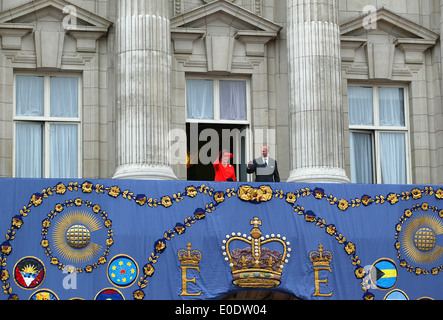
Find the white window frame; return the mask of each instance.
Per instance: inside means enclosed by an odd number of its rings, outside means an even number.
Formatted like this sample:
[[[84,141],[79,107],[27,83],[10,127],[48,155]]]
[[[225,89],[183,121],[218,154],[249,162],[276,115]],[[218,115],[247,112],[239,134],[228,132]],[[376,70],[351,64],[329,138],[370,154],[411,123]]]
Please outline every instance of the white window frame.
[[[197,75],[187,75],[185,81],[188,79],[209,80],[213,80],[214,119],[196,119],[188,118],[187,113],[187,88],[185,88],[185,102],[186,122],[189,123],[216,124],[239,125],[243,125],[247,126],[245,138],[245,155],[246,159],[250,159],[252,154],[252,148],[251,125],[251,79],[248,77],[217,76]],[[226,120],[220,119],[220,81],[224,80],[231,81],[245,81],[246,85],[246,110],[247,120]],[[240,146],[237,142],[236,148],[233,152],[239,155],[240,153]],[[239,178],[240,174],[238,171],[241,167],[236,165],[236,177]],[[248,174],[247,177],[248,182],[253,182],[252,175]]]
[[[372,137],[373,152],[373,184],[382,184],[381,160],[380,153],[380,133],[405,133],[406,171],[406,183],[410,185],[412,176],[411,163],[410,129],[409,116],[409,95],[408,86],[403,84],[377,84],[357,83],[348,84],[348,87],[363,87],[372,88],[373,98],[373,117],[374,121],[373,125],[351,125],[349,122],[349,131],[359,133],[371,133]],[[404,108],[405,126],[380,126],[379,103],[379,93],[378,88],[387,87],[402,88],[404,96]]]
[[[206,123],[229,124],[240,124],[249,125],[251,116],[251,107],[250,78],[242,77],[203,76],[191,75],[193,76],[186,76],[186,80],[188,79],[209,80],[213,81],[213,87],[214,119],[196,119],[188,118],[187,113],[187,103],[185,108],[186,112],[186,121],[189,123]],[[246,108],[247,120],[226,120],[220,119],[220,81],[224,80],[229,81],[242,81],[246,82]],[[187,101],[186,97],[187,91],[185,88],[185,101]]]
[[[13,129],[13,176],[16,177],[16,123],[27,123],[42,124],[43,126],[42,171],[42,178],[50,178],[50,128],[52,124],[74,124],[78,126],[78,176],[72,178],[81,178],[82,176],[82,121],[82,79],[81,75],[73,73],[44,73],[14,72],[13,99],[14,111],[13,120],[14,124]],[[77,117],[50,117],[50,79],[57,76],[62,77],[72,77],[78,79],[78,110]],[[44,116],[17,116],[16,89],[16,76],[27,76],[44,77]]]

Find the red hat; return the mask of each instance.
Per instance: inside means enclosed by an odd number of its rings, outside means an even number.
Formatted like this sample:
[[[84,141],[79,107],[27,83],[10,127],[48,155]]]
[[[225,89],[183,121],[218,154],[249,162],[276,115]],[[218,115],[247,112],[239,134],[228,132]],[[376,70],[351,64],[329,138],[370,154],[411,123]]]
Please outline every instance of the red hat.
[[[229,153],[225,151],[224,150],[223,156],[228,155],[230,155],[228,156],[232,159],[233,158],[233,154]]]

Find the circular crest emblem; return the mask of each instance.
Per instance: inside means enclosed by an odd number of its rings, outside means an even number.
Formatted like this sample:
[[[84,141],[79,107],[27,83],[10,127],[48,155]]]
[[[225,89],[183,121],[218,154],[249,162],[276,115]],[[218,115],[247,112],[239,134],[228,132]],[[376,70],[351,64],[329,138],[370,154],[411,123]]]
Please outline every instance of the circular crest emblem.
[[[108,273],[107,271],[109,281],[115,286],[125,288],[130,286],[137,280],[138,274],[139,269],[137,264],[131,257],[124,255],[117,255],[109,262],[108,267]]]
[[[371,281],[378,289],[383,290],[388,290],[394,287],[397,283],[398,275],[396,264],[392,260],[388,259],[380,259],[373,264],[370,271]]]
[[[95,300],[125,300],[123,294],[118,290],[114,288],[107,288],[102,290],[96,295]]]
[[[409,300],[409,298],[406,294],[406,293],[401,290],[395,289],[388,293],[384,298],[384,300]]]
[[[43,282],[45,278],[46,272],[44,264],[38,259],[34,257],[25,257],[18,261],[14,268],[14,272],[13,276],[15,281],[18,286],[24,289],[30,290],[38,288]]]
[[[30,296],[29,300],[59,300],[58,296],[52,291],[47,289],[43,289],[37,291]]]

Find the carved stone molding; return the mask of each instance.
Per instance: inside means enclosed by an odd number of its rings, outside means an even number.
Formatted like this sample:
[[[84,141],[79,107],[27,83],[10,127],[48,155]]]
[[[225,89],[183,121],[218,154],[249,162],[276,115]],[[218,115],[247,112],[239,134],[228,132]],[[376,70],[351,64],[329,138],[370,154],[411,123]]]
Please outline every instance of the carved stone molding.
[[[44,68],[57,69],[61,67],[63,61],[77,65],[82,64],[89,59],[89,53],[96,53],[98,38],[105,36],[113,23],[82,8],[73,5],[69,2],[64,0],[35,0],[30,6],[28,3],[20,5],[7,11],[0,12],[0,26],[1,48],[6,56],[16,61],[25,61],[29,64],[31,56],[35,57],[34,63],[36,68]],[[26,41],[34,41],[35,52],[22,52],[22,43],[25,36],[31,33],[33,38],[27,36]],[[76,42],[76,52],[64,52],[65,48],[66,36],[72,37]],[[44,20],[49,16],[51,23]],[[69,16],[65,8],[70,8]]]
[[[34,30],[34,27],[26,24],[12,24],[0,23],[0,36],[2,40],[1,45],[2,43],[2,49],[7,50],[21,50],[22,44],[22,38],[26,35],[30,33]]]
[[[217,35],[207,35],[205,38],[207,57],[208,71],[224,71],[229,72],[231,71],[233,54],[234,47],[234,43],[235,39],[231,36]]]
[[[269,20],[263,19],[256,14],[228,1],[211,1],[206,5],[177,16],[171,19],[171,36],[175,57],[180,62],[187,66],[201,67],[203,58],[206,58],[206,71],[212,71],[231,72],[232,68],[251,69],[266,56],[266,46],[269,42],[277,37],[282,27]],[[208,24],[212,21],[224,22],[232,32],[226,34],[227,27],[218,32],[217,28],[208,28]],[[244,47],[245,54],[234,57],[234,48],[239,45]],[[205,48],[200,48],[196,51],[205,52],[205,57],[201,53],[198,57],[192,55],[197,43]],[[201,37],[204,41],[198,42]]]
[[[174,14],[177,15],[182,14],[182,0],[174,0]]]
[[[171,30],[171,38],[173,41],[174,54],[192,54],[193,50],[193,45],[195,41],[203,36],[207,31],[203,28],[175,28]]]
[[[262,14],[262,0],[254,0],[254,5],[253,3],[254,8],[254,12],[258,15],[261,16]]]
[[[356,49],[367,43],[367,39],[362,37],[358,37],[342,36],[341,39],[341,58],[342,62],[354,62],[355,60],[355,53]]]
[[[405,62],[408,64],[424,64],[424,52],[435,45],[435,40],[421,39],[412,39],[404,38],[402,39],[397,39],[394,43],[394,45],[402,50],[405,54]]]
[[[265,57],[265,47],[267,43],[277,37],[277,33],[275,32],[248,31],[237,31],[235,37],[245,44],[246,48],[246,56],[254,56]]]
[[[424,66],[424,52],[435,45],[439,36],[431,30],[427,29],[384,8],[382,8],[371,14],[372,24],[368,26],[365,22],[368,16],[362,16],[356,19],[341,25],[341,59],[345,73],[351,76],[364,77],[370,79],[391,79],[396,76],[405,77],[410,77]],[[364,46],[364,52],[366,60],[366,66],[362,66],[361,57],[359,62],[354,64],[355,58],[356,50]],[[377,35],[381,32],[388,34],[392,40],[388,43],[382,38],[377,38],[377,36],[371,36],[373,30]],[[397,56],[396,52],[404,54],[404,61],[400,62],[393,59]]]
[[[67,29],[66,33],[76,39],[77,45],[77,52],[96,52],[97,44],[97,40],[102,37],[106,35],[108,31],[107,28],[99,27],[83,27],[77,26],[79,27]]]
[[[369,74],[369,79],[391,79],[394,61],[395,46],[393,44],[371,43],[367,43],[366,47],[367,53],[367,59]],[[380,59],[381,56],[384,59]]]
[[[38,68],[60,68],[63,53],[64,37],[65,36],[64,32],[58,31],[46,31],[35,31],[34,35],[36,55],[37,65]]]

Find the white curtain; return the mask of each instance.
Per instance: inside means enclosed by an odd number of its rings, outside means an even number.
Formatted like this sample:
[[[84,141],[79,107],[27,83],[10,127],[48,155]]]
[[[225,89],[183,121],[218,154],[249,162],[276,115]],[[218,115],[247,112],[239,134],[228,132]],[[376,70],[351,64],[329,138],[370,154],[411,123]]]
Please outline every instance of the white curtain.
[[[246,81],[233,81],[221,80],[220,83],[220,118],[224,120],[247,120],[246,101]]]
[[[405,126],[404,102],[403,88],[379,87],[380,119],[380,125],[385,126]]]
[[[350,143],[351,165],[351,183],[373,183],[373,169],[372,138],[372,133],[362,133],[350,132]]]
[[[213,86],[213,80],[196,79],[187,79],[186,84],[187,113],[187,119],[214,119],[214,108],[213,103],[214,99]]]
[[[404,133],[380,133],[380,149],[381,165],[382,183],[387,184],[404,184],[407,182],[406,171],[406,158],[405,135]]]
[[[16,129],[15,150],[16,154],[15,159],[15,176],[19,178],[42,178],[42,125],[33,123],[16,123]]]
[[[349,121],[350,125],[373,125],[373,93],[372,88],[368,87],[363,87],[349,86],[348,91]]]
[[[78,117],[78,77],[58,77],[50,77],[50,97],[51,111],[50,113],[51,117]]]
[[[36,76],[26,76],[16,75],[16,116],[44,116],[44,77]]]
[[[78,125],[72,124],[51,124],[50,131],[50,178],[78,178]]]
[[[404,133],[386,132],[381,132],[375,137],[379,137],[380,152],[379,156],[381,164],[381,169],[382,183],[389,184],[403,184],[407,182],[406,167],[406,142]],[[350,139],[351,167],[352,182],[359,183],[373,183],[373,152],[372,141],[373,137],[371,133],[360,133],[350,132]],[[379,103],[379,124],[382,126],[405,126],[404,99],[404,93],[402,88],[378,87]],[[349,119],[350,125],[366,125],[370,126],[374,125],[373,112],[373,99],[372,88],[360,87],[348,86],[349,112]]]

